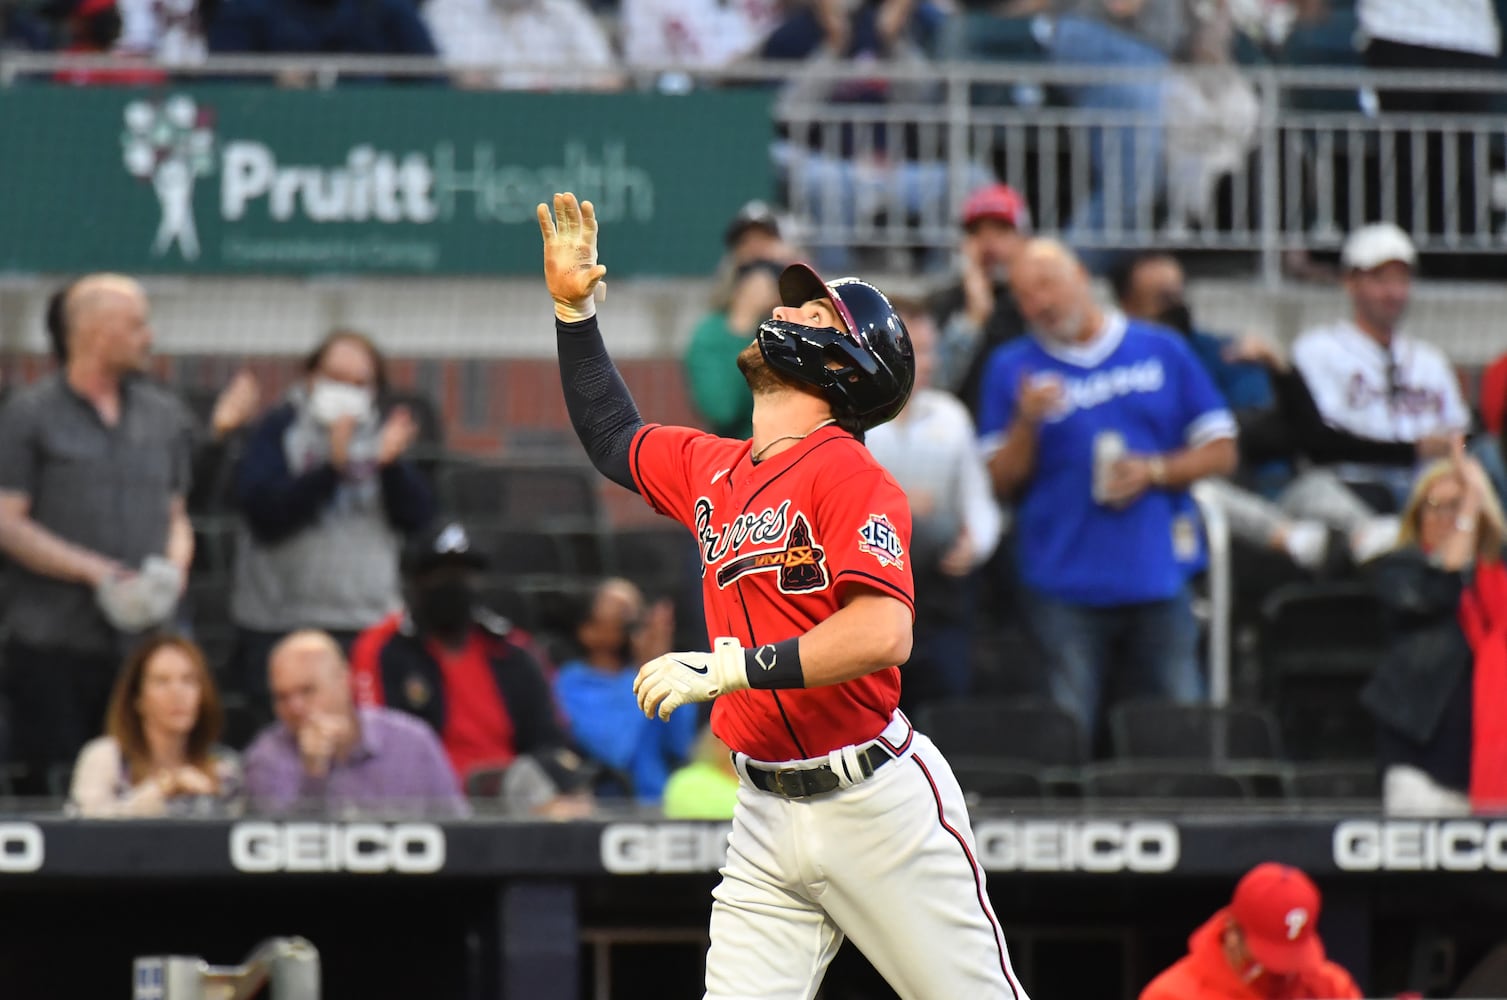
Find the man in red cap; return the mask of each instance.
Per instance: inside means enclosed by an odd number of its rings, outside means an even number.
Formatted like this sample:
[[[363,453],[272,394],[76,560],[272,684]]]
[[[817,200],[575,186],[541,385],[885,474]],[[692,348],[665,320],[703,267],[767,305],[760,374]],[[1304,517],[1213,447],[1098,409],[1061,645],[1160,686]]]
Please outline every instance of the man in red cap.
[[[1140,1000],[1349,1000],[1363,995],[1347,971],[1327,959],[1317,929],[1321,896],[1312,881],[1297,868],[1269,862],[1256,866],[1239,881],[1232,900],[1189,937],[1189,954],[1153,980],[1141,994]]]
[[[1009,268],[1031,233],[1029,209],[1020,194],[1005,184],[995,183],[974,190],[965,201],[961,212],[960,281],[938,292],[928,304],[940,332],[938,348],[939,373],[934,385],[956,393],[974,415],[977,411],[977,394],[985,360],[995,347],[1024,333],[1025,325],[1006,280]]]

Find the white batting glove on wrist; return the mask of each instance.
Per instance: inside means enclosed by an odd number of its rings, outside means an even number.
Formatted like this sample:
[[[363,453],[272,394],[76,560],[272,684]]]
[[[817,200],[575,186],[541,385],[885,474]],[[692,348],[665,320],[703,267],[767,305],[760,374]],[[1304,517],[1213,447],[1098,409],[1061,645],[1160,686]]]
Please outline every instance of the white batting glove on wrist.
[[[642,665],[634,683],[634,691],[641,709],[648,718],[656,714],[665,721],[677,707],[690,703],[705,702],[730,691],[748,688],[744,651],[737,639],[725,637],[716,640],[713,652],[671,652]]]

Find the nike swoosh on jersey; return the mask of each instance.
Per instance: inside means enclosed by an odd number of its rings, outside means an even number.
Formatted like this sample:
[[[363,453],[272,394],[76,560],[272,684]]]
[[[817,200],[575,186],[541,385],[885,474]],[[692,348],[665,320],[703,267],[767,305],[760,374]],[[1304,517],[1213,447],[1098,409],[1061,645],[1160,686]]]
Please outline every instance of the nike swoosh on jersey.
[[[709,485],[715,485],[721,478],[729,473],[730,469],[725,468],[717,472],[712,478]]]
[[[698,674],[705,675],[708,673],[708,667],[703,665],[703,666],[698,667],[684,661],[676,659],[675,661],[693,672]]]

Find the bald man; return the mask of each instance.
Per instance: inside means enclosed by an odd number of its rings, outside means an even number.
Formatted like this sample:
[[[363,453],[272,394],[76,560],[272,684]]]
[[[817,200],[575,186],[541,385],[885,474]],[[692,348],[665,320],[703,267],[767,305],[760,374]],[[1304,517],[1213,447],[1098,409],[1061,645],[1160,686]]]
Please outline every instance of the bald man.
[[[184,505],[190,477],[193,419],[178,399],[142,376],[153,343],[147,299],[139,284],[121,275],[95,273],[72,284],[61,303],[67,340],[66,366],[14,394],[0,415],[0,547],[18,566],[20,579],[3,616],[8,632],[2,688],[13,724],[14,756],[28,768],[21,787],[34,794],[46,793],[48,769],[72,761],[81,745],[99,731],[113,678],[126,646],[136,639],[106,619],[94,595],[102,583],[131,576],[151,556],[165,557],[184,579],[193,554],[193,536]]]
[[[1024,248],[1009,277],[1031,335],[1002,346],[990,357],[982,387],[978,425],[996,492],[1017,507],[1015,553],[1025,622],[1046,656],[1044,687],[1054,700],[1077,716],[1092,739],[1109,704],[1126,697],[1155,697],[1192,702],[1204,694],[1187,578],[1199,552],[1199,533],[1187,487],[1202,477],[1230,473],[1236,465],[1235,420],[1188,344],[1170,330],[1102,310],[1093,297],[1089,275],[1069,250],[1053,240],[1034,240]]]
[[[245,768],[247,792],[253,812],[280,814],[346,815],[351,812],[400,816],[453,816],[466,814],[467,805],[436,735],[425,723],[408,714],[381,707],[355,707],[348,664],[339,644],[327,633],[305,629],[291,634],[274,646],[268,661],[269,683],[277,722],[262,732],[246,752]]]

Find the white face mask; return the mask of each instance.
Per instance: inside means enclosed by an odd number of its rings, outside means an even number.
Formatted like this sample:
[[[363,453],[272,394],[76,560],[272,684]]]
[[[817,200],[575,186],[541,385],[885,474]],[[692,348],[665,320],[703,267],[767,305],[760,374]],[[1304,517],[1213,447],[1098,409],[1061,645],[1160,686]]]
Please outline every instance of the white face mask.
[[[308,395],[308,410],[315,421],[324,426],[328,426],[343,418],[353,417],[360,421],[367,421],[374,413],[374,398],[371,390],[324,378],[316,378]]]

